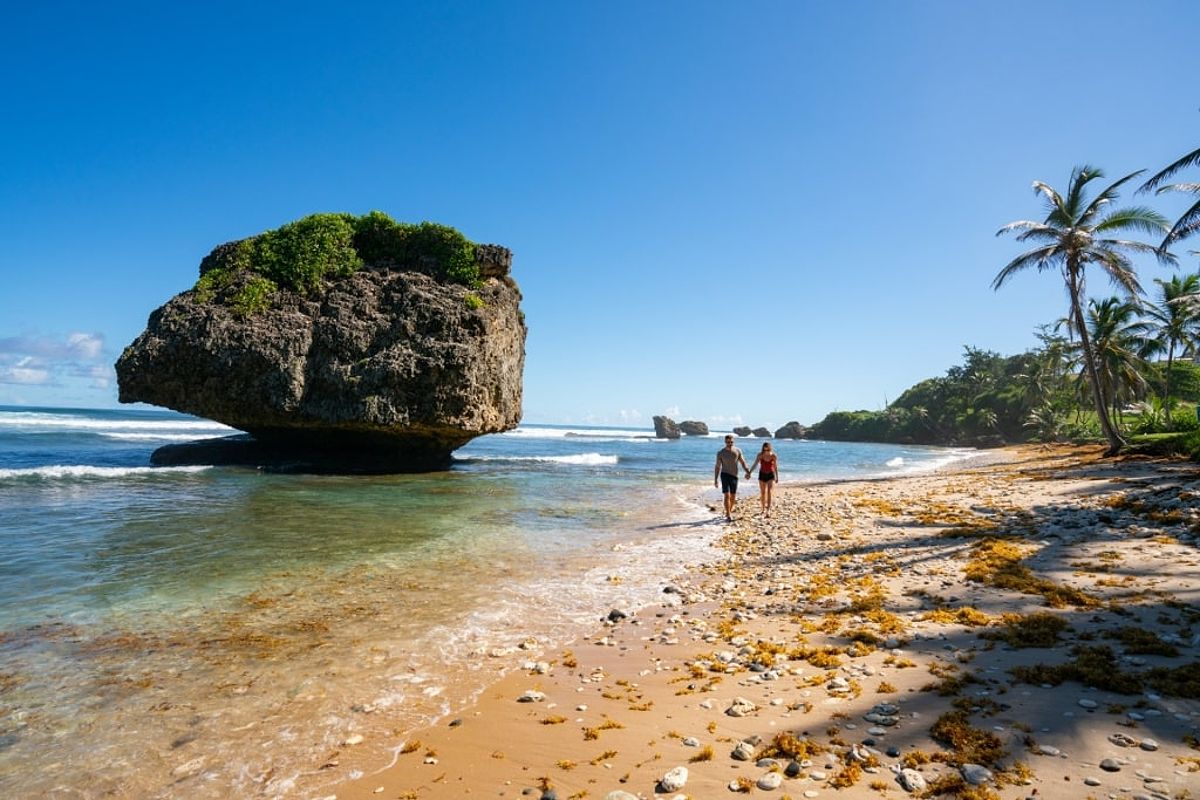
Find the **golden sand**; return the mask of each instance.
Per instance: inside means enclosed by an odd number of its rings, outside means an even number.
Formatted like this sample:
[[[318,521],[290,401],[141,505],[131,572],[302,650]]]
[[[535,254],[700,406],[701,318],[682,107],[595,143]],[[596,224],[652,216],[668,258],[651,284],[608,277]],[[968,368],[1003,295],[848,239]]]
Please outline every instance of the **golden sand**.
[[[553,664],[547,675],[512,670],[477,701],[432,729],[396,732],[395,742],[373,743],[397,752],[391,765],[350,746],[330,757],[347,778],[336,798],[603,798],[618,789],[636,797],[720,798],[740,793],[783,798],[818,797],[1104,798],[1110,795],[1200,798],[1200,472],[1188,461],[1099,458],[1099,448],[1021,447],[996,452],[983,466],[901,479],[781,486],[770,520],[759,516],[757,497],[744,498],[721,543],[722,560],[679,577],[662,606],[642,610],[541,659]],[[678,766],[688,770],[683,788],[663,793],[659,780]],[[900,783],[902,769],[919,775],[926,788],[909,793]],[[544,694],[540,702],[517,702],[528,689]]]

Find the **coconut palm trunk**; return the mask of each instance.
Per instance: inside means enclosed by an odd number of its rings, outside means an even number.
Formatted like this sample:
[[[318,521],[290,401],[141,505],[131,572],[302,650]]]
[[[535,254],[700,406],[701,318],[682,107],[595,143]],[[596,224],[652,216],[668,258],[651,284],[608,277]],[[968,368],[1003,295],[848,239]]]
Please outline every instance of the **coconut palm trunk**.
[[[1173,340],[1168,347],[1166,375],[1164,381],[1164,390],[1163,403],[1166,427],[1168,431],[1173,431],[1173,419],[1171,397],[1171,386],[1173,365],[1174,347]]]
[[[1091,386],[1094,403],[1102,432],[1108,442],[1108,449],[1105,455],[1116,455],[1126,444],[1109,415],[1108,404],[1101,380],[1083,311],[1081,297],[1082,292],[1078,273],[1079,267],[1076,260],[1068,258],[1067,262],[1066,277],[1071,303],[1071,312],[1079,335],[1085,368]]]

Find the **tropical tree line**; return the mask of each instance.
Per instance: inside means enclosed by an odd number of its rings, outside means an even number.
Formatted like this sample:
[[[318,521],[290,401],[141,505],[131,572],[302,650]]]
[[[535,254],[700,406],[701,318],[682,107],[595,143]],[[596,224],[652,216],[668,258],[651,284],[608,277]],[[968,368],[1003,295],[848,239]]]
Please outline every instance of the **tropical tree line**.
[[[1105,173],[1091,165],[1075,167],[1064,193],[1039,180],[1032,185],[1046,207],[1041,220],[1018,220],[1002,227],[997,235],[1014,234],[1019,242],[1033,245],[1002,268],[991,284],[997,290],[1022,271],[1058,271],[1069,298],[1064,318],[1038,331],[1040,347],[1012,358],[967,346],[963,365],[952,367],[945,376],[917,383],[883,411],[834,412],[811,428],[809,435],[817,438],[929,443],[996,443],[1029,439],[1103,438],[1111,455],[1122,450],[1130,434],[1197,429],[1195,405],[1200,398],[1200,372],[1193,362],[1200,354],[1200,273],[1155,280],[1152,293],[1144,292],[1132,259],[1140,254],[1177,267],[1176,247],[1200,230],[1200,183],[1169,183],[1173,176],[1200,165],[1199,148],[1152,175],[1138,186],[1136,194],[1183,192],[1198,198],[1175,222],[1147,205],[1115,206],[1121,190],[1138,180],[1146,170],[1136,171],[1093,191]],[[1104,299],[1087,297],[1088,271],[1108,277],[1118,294]]]

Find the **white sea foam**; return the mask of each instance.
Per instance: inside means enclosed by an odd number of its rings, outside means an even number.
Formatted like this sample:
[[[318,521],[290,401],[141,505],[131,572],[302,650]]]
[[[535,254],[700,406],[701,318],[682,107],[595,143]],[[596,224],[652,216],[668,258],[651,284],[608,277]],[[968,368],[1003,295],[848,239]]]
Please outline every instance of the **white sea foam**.
[[[27,479],[54,480],[90,478],[107,479],[139,476],[190,473],[200,472],[211,468],[207,466],[154,467],[110,467],[75,465],[55,465],[34,468],[0,469],[0,480]]]
[[[891,459],[886,462],[886,466],[891,467],[901,467],[905,462],[905,458],[897,456]]]
[[[589,466],[616,465],[619,461],[619,456],[603,454],[593,452],[559,456],[471,456],[461,460],[469,462],[520,462],[553,463]]]
[[[207,420],[191,420],[187,419],[169,420],[103,419],[72,415],[31,412],[0,412],[0,426],[8,426],[28,428],[65,428],[91,431],[212,431],[231,432],[235,430],[220,423]]]
[[[126,441],[191,441],[214,438],[221,438],[227,434],[223,432],[216,432],[184,434],[174,433],[123,433],[108,432],[99,434],[105,438]]]
[[[655,438],[653,431],[620,429],[558,428],[545,428],[520,427],[497,435],[505,437],[528,438],[579,438],[621,440],[649,440]]]
[[[972,449],[956,449],[948,451],[939,457],[911,464],[897,465],[903,467],[900,471],[906,474],[914,474],[934,471],[958,462],[979,456],[980,451]]]

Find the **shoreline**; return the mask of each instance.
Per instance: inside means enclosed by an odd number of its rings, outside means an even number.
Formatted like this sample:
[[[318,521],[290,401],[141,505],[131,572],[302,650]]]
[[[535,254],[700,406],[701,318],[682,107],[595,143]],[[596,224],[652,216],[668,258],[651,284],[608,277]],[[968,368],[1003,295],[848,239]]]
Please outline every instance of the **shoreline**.
[[[929,474],[781,486],[771,522],[757,518],[757,493],[743,493],[735,523],[724,527],[719,558],[678,577],[662,603],[607,622],[558,653],[544,653],[530,669],[512,668],[448,721],[396,736],[391,766],[349,738],[330,758],[333,784],[319,798],[558,797],[719,797],[738,785],[767,796],[910,797],[900,781],[945,788],[956,782],[979,798],[1080,798],[1133,790],[1173,800],[1200,791],[1200,754],[1185,737],[1200,735],[1200,706],[1178,665],[1196,661],[1200,638],[1200,578],[1190,493],[1200,497],[1200,473],[1187,462],[1134,459],[1099,461],[1095,447],[1007,448]],[[1060,679],[1072,645],[1113,649],[1116,673],[1140,676],[1156,669],[1177,679],[1127,695]],[[984,541],[1012,543],[1031,580],[1005,588],[979,564]],[[1022,646],[1048,612],[1058,618],[1049,649]],[[1018,682],[1008,670],[1021,667],[1058,684]],[[1136,646],[1115,638],[1131,628],[1155,634]],[[680,766],[690,774],[679,787],[659,781]],[[1164,477],[1170,498],[1141,498]],[[974,567],[984,583],[965,583],[962,567]],[[1047,606],[1063,596],[1082,605]]]

